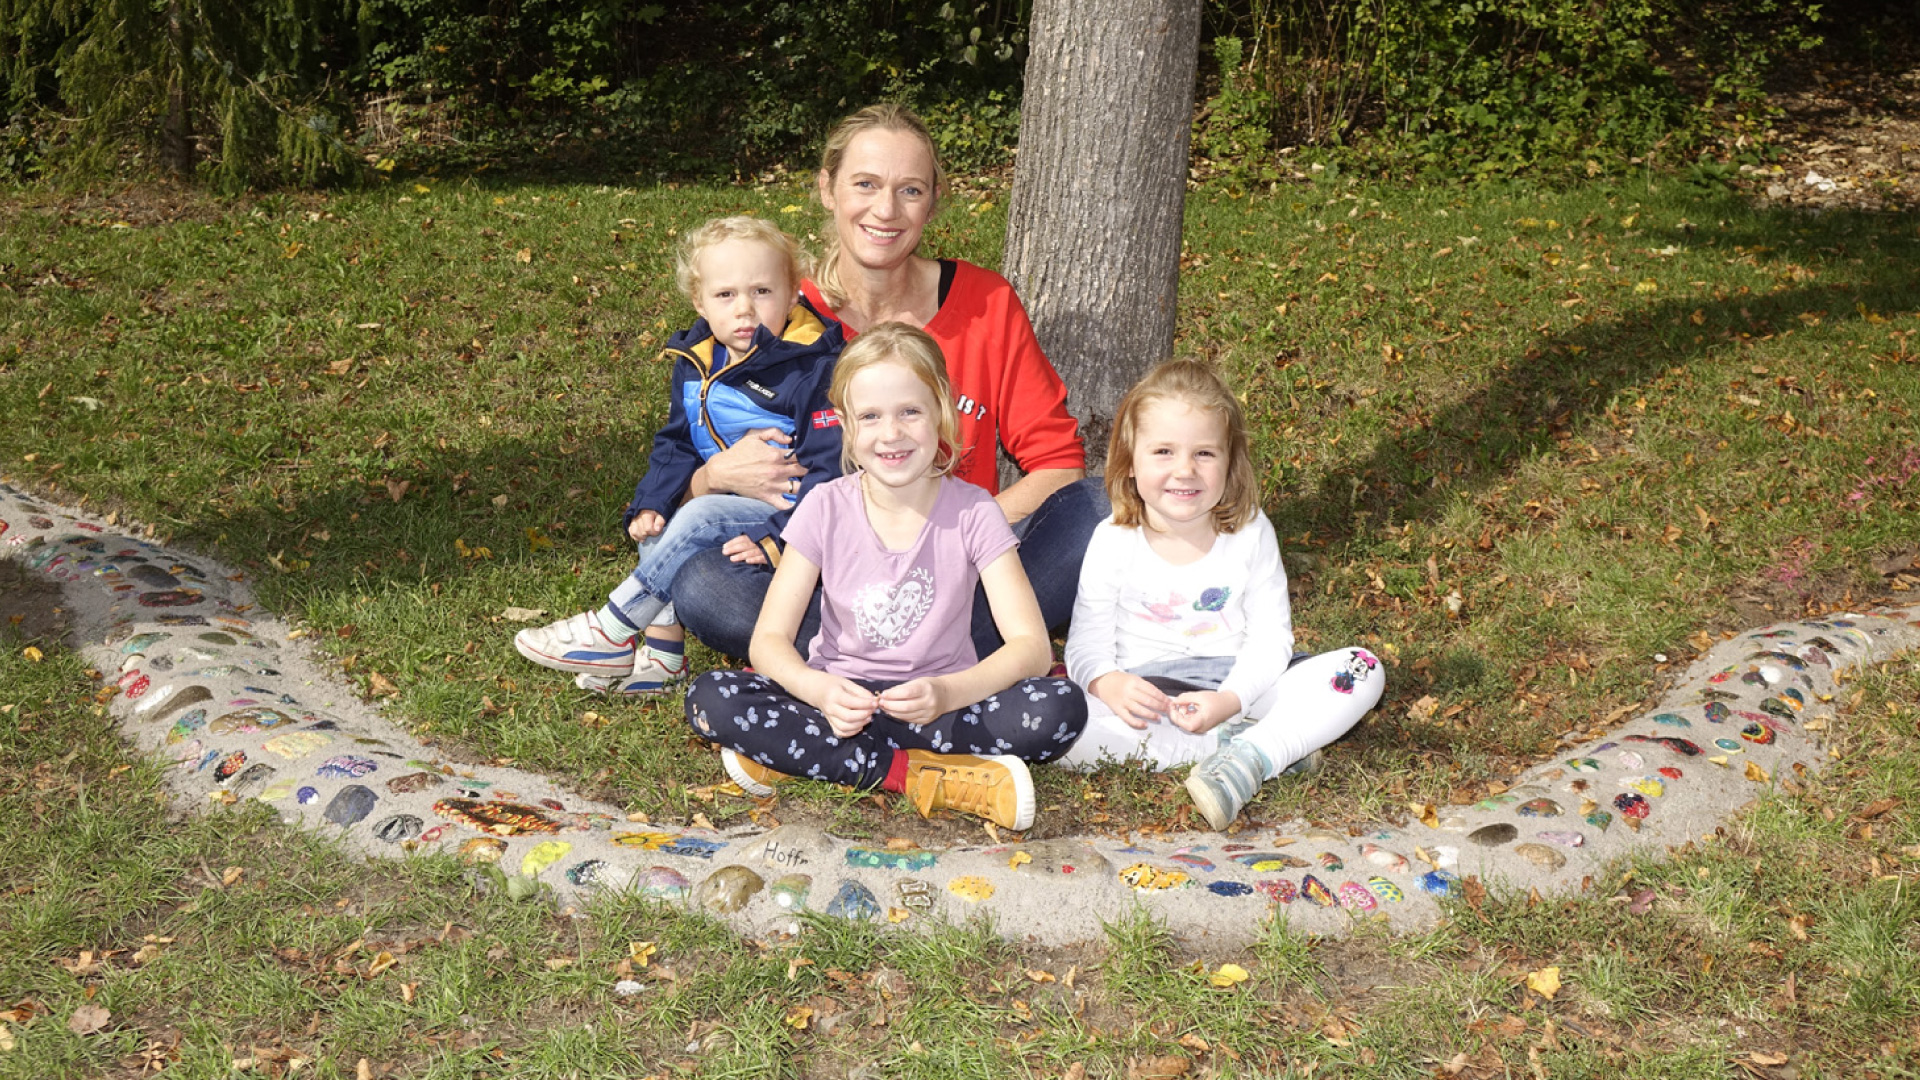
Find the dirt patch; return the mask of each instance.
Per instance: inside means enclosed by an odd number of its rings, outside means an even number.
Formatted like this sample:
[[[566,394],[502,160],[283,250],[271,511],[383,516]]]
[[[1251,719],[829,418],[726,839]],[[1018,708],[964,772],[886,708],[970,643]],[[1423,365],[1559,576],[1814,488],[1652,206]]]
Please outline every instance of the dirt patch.
[[[64,641],[71,628],[68,614],[62,606],[64,595],[57,584],[8,560],[0,560],[0,624],[7,634],[25,640]]]
[[[1785,112],[1772,131],[1777,160],[1770,164],[1741,166],[1742,184],[1759,205],[1812,209],[1901,210],[1920,207],[1920,48],[1905,42],[1895,55],[1875,65],[1834,44],[1791,73],[1789,86],[1769,96],[1769,103]]]

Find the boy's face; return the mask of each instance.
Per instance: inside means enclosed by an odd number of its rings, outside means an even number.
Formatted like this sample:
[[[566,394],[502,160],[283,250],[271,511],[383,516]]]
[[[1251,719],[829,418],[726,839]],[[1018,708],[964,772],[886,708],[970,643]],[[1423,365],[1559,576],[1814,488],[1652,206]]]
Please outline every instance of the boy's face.
[[[758,241],[735,238],[707,247],[696,256],[697,282],[692,306],[707,321],[716,339],[733,353],[743,353],[750,348],[756,330],[764,324],[776,337],[783,332],[797,292],[798,283],[790,280],[784,255],[778,249]]]

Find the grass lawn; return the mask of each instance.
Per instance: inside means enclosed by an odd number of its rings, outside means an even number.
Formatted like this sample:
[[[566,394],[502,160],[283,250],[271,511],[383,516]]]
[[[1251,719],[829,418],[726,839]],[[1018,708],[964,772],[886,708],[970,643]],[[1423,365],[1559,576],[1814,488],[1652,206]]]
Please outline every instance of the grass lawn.
[[[43,642],[39,664],[5,649],[0,808],[14,842],[0,860],[1,1077],[127,1073],[165,1056],[168,1076],[284,1073],[415,1076],[954,1075],[1380,1075],[1911,1076],[1920,1044],[1920,904],[1914,897],[1918,666],[1899,662],[1860,678],[1827,775],[1757,807],[1720,838],[1565,902],[1496,897],[1425,938],[1304,941],[1277,925],[1251,957],[1191,957],[1142,925],[1072,955],[1032,955],[974,928],[913,940],[831,925],[791,947],[744,947],[707,922],[627,901],[580,922],[472,895],[456,864],[431,858],[370,872],[252,809],[172,819],[93,712],[78,661]],[[1334,178],[1248,201],[1199,191],[1190,199],[1180,349],[1217,358],[1244,391],[1306,646],[1365,643],[1390,661],[1388,698],[1310,784],[1271,785],[1252,811],[1263,818],[1405,816],[1409,804],[1471,802],[1573,733],[1634,713],[1719,632],[1904,594],[1916,538],[1920,222],[1910,215],[1756,213],[1731,196],[1664,180],[1573,189],[1375,189]],[[672,234],[715,213],[760,212],[804,233],[818,214],[797,188],[620,188],[419,176],[371,191],[223,204],[143,190],[80,200],[17,192],[0,203],[0,461],[17,482],[153,524],[161,535],[247,569],[268,606],[299,618],[405,722],[449,752],[540,769],[654,818],[742,820],[755,805],[704,790],[723,778],[680,721],[678,703],[605,703],[513,654],[509,606],[566,613],[595,604],[630,565],[617,520],[666,405],[658,345],[690,317],[669,283]],[[1092,779],[1044,773],[1039,835],[1187,824],[1177,778],[1110,770]],[[997,265],[1003,192],[957,196],[932,231],[929,250]],[[812,816],[846,836],[911,828],[889,808],[823,793],[783,798],[774,814]],[[1231,960],[1254,978],[1222,991],[1188,966]],[[100,1034],[67,1032],[83,999],[113,1014]],[[1523,989],[1526,974],[1554,965],[1564,984],[1552,1001]],[[610,991],[623,958],[648,989],[627,1000]],[[656,945],[645,969],[627,957],[631,940]]]

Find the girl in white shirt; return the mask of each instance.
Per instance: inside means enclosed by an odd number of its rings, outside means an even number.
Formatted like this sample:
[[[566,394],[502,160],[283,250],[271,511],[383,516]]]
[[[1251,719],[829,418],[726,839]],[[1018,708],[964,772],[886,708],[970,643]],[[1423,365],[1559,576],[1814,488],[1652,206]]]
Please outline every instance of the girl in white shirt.
[[[1068,675],[1089,692],[1088,727],[1060,764],[1088,770],[1108,761],[1140,761],[1161,770],[1196,762],[1185,783],[1198,808],[1214,829],[1226,829],[1266,780],[1284,771],[1309,772],[1318,767],[1320,749],[1348,731],[1381,698],[1385,677],[1377,658],[1362,648],[1345,648],[1311,657],[1294,655],[1287,586],[1274,529],[1262,511],[1239,403],[1214,369],[1198,361],[1176,360],[1159,365],[1130,390],[1117,411],[1107,462],[1107,487],[1115,512],[1096,529],[1084,562],[1066,652]]]

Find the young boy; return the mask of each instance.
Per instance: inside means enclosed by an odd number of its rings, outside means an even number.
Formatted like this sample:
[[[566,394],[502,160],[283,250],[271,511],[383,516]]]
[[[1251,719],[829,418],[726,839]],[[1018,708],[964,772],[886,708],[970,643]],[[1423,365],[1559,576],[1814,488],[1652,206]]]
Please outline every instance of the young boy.
[[[827,392],[844,337],[838,323],[823,319],[799,293],[800,255],[794,239],[757,217],[737,216],[711,220],[684,237],[677,256],[677,280],[701,318],[673,338],[664,352],[675,359],[669,418],[655,436],[649,467],[624,515],[628,536],[641,543],[639,565],[601,608],[515,635],[516,650],[540,666],[576,673],[576,686],[595,692],[629,695],[657,693],[687,674],[683,632],[672,615],[670,588],[679,568],[691,554],[744,535],[774,556],[778,534],[794,505],[815,485],[839,476],[840,429]],[[785,491],[765,500],[715,493],[688,498],[695,473],[705,461],[755,430],[773,428],[788,435],[787,451],[807,472]]]

